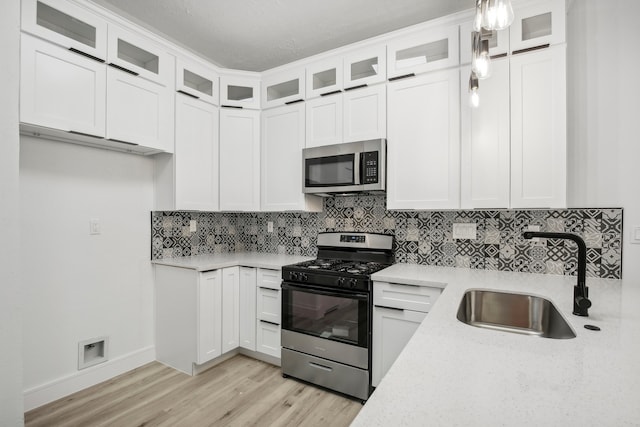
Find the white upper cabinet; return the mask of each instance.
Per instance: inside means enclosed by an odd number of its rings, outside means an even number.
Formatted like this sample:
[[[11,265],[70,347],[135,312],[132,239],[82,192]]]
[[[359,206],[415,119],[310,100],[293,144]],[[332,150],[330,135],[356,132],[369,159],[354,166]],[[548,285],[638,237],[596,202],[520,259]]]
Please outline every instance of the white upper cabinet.
[[[219,146],[218,137],[219,127],[218,123],[219,109],[213,105],[179,93],[176,97],[175,152],[174,160],[175,174],[174,182],[175,194],[175,210],[192,210],[215,211],[219,210],[219,179],[218,175],[219,167]]]
[[[348,91],[343,94],[343,142],[349,142],[373,139],[386,138],[387,134],[386,109],[387,105],[386,100],[386,85],[377,85],[374,86]]]
[[[565,8],[564,1],[558,0],[543,1],[531,2],[525,5],[519,6],[514,6],[514,12],[515,16],[514,21],[510,28],[510,47],[512,53],[516,53],[521,50],[548,44],[553,45],[565,42]]]
[[[297,102],[304,100],[305,80],[305,72],[304,68],[290,70],[277,72],[263,77],[262,84],[262,108],[269,108],[286,104]]]
[[[218,76],[216,72],[212,69],[203,65],[181,58],[177,58],[176,63],[176,90],[191,97],[197,98],[214,105],[219,105],[219,91]]]
[[[460,184],[459,69],[453,69],[429,73],[421,76],[401,80],[388,84],[388,107],[387,175],[388,179],[387,200],[387,209],[457,209],[460,205],[459,194]]]
[[[71,132],[86,134],[100,138],[105,136],[106,68],[104,64],[77,54],[61,47],[23,33],[21,41],[20,122]]]
[[[313,147],[336,144],[343,142],[343,98],[341,94],[335,94],[310,100],[306,102],[306,147]]]
[[[396,77],[427,72],[433,70],[455,66],[459,64],[459,38],[457,25],[449,25],[451,26],[436,27],[416,32],[410,35],[391,40],[387,45],[388,57],[388,68],[387,77],[391,80]]]
[[[511,203],[513,208],[566,208],[566,200],[566,44],[513,56],[510,63],[511,107],[511,166],[512,170]]]
[[[348,90],[352,88],[384,82],[386,79],[386,71],[387,67],[386,56],[386,49],[384,45],[358,49],[345,55],[343,61],[344,77],[343,81],[344,89]]]
[[[108,67],[107,72],[107,123],[106,138],[119,143],[134,145],[139,145],[170,153],[174,152],[174,92],[163,86],[115,68]]]
[[[468,80],[470,66],[463,67],[461,75],[461,205],[462,209],[487,208],[510,208],[510,113],[509,58],[502,58],[492,61],[492,77],[481,81],[480,100],[479,106],[474,108],[469,105]]]
[[[306,67],[306,98],[309,99],[321,96],[325,96],[340,92],[343,88],[343,62],[342,57],[330,57],[312,64]]]
[[[260,111],[227,108],[220,108],[220,209],[226,211],[258,211],[260,207]]]
[[[261,211],[320,211],[322,208],[321,197],[306,195],[302,192],[302,150],[305,146],[305,106],[302,102],[268,110],[262,112],[261,165]]]
[[[154,43],[141,35],[125,29],[119,26],[110,24],[108,30],[108,64],[132,75],[139,76],[167,87],[173,86],[174,74],[174,58],[162,47]]]
[[[82,7],[64,0],[22,0],[22,30],[38,36],[50,42],[55,43],[75,52],[105,62],[107,55],[107,25],[106,21]]]
[[[260,109],[260,76],[232,75],[220,75],[220,106],[239,107],[251,109]]]
[[[482,30],[482,40],[489,40],[489,55],[492,57],[506,55],[509,51],[509,29],[498,31],[494,30],[492,31]],[[471,63],[472,55],[472,42],[473,22],[470,21],[460,25],[460,64],[466,64]]]

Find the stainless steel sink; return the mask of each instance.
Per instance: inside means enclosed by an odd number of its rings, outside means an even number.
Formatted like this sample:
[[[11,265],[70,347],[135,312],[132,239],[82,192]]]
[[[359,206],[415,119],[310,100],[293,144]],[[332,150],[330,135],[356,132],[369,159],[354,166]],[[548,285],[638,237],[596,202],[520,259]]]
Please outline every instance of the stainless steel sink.
[[[466,291],[460,303],[457,315],[457,319],[469,325],[484,328],[548,338],[562,339],[575,338],[576,334],[552,302],[544,298],[532,295],[479,289],[471,289]]]

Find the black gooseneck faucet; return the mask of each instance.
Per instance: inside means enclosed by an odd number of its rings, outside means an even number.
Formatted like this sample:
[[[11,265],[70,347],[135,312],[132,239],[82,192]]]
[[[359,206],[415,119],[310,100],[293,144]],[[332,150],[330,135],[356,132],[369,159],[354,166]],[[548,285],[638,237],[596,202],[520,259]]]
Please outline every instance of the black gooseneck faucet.
[[[540,238],[564,239],[571,240],[577,244],[578,248],[578,261],[577,284],[574,288],[573,314],[580,316],[588,316],[588,309],[592,304],[588,297],[588,289],[586,285],[586,245],[584,241],[581,237],[571,233],[549,232],[527,231],[523,233],[523,239]]]

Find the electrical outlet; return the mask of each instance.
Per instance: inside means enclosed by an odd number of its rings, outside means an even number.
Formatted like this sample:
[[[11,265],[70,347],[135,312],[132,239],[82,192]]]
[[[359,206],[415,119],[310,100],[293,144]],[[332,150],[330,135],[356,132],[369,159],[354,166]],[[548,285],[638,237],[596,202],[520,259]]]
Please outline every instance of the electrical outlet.
[[[631,236],[630,243],[633,244],[640,244],[640,226],[633,226],[631,232]]]
[[[90,227],[89,234],[92,235],[97,235],[101,234],[101,229],[100,220],[97,218],[91,218],[90,221]]]
[[[475,240],[477,237],[477,223],[453,223],[453,239],[468,239]]]
[[[197,221],[195,220],[190,220],[190,232],[196,232],[197,230]]]
[[[271,233],[274,231],[274,223],[272,221],[268,221],[267,226],[267,230],[270,234]]]

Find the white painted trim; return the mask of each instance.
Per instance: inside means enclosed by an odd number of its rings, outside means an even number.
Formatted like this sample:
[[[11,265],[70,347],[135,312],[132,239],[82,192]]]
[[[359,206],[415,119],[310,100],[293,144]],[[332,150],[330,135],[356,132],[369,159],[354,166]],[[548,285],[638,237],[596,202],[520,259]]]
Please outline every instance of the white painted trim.
[[[94,385],[151,362],[155,360],[155,346],[149,346],[133,352],[103,363],[32,388],[24,391],[24,410],[28,411]]]

